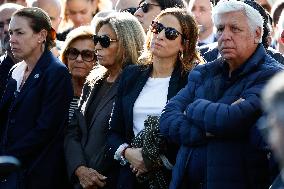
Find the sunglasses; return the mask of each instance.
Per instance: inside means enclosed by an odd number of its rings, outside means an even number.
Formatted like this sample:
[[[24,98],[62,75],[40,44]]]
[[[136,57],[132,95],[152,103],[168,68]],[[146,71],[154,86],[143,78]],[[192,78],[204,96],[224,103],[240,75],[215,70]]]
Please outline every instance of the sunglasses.
[[[107,35],[97,36],[99,35],[94,35],[93,38],[94,44],[97,45],[98,41],[103,48],[107,48],[109,47],[111,42],[116,42],[119,40],[115,39],[110,39]]]
[[[170,27],[166,27],[162,24],[156,21],[152,21],[151,26],[150,24],[150,29],[154,34],[158,34],[162,31],[165,30],[165,34],[166,38],[170,40],[175,40],[180,34],[183,38],[183,35],[178,31],[174,28]]]
[[[137,7],[137,11],[140,7],[144,13],[147,13],[149,11],[149,7],[152,6],[161,6],[157,4],[154,4],[145,2],[141,4]]]
[[[67,58],[71,60],[76,60],[79,55],[81,55],[82,60],[89,62],[90,62],[96,59],[95,51],[84,49],[86,50],[79,51],[78,49],[74,48],[69,48],[66,52]]]
[[[137,8],[133,7],[129,7],[131,8],[128,8],[120,10],[120,12],[128,12],[133,15],[134,15],[135,11],[136,13]]]

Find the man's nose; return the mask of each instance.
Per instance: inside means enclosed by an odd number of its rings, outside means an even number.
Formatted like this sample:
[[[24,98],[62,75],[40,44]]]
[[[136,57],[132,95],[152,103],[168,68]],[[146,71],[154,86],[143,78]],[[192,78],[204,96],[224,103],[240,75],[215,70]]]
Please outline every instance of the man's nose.
[[[231,32],[230,32],[226,29],[223,30],[223,31],[219,33],[217,38],[219,39],[217,40],[226,40],[230,39],[232,35],[231,36]]]

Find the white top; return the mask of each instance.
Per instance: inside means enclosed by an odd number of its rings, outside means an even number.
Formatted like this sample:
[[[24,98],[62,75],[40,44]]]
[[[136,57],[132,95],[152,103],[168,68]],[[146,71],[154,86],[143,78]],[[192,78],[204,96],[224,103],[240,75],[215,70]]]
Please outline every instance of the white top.
[[[161,113],[166,104],[167,100],[168,89],[169,85],[170,77],[162,78],[153,78],[149,77],[147,81],[139,95],[134,104],[133,111],[133,129],[135,136],[143,129],[144,129],[144,121],[147,119],[148,115],[159,116]]]
[[[24,73],[27,67],[27,64],[23,61],[18,63],[16,68],[13,70],[12,74],[12,78],[16,80],[17,82],[17,90],[19,93],[20,89],[20,86],[22,82],[24,75]]]

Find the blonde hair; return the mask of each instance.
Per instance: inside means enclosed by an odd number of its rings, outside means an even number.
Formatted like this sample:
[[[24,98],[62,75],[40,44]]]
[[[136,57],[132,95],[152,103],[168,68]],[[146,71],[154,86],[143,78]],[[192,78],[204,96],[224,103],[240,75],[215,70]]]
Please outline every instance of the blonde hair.
[[[93,40],[94,31],[93,30],[91,27],[92,26],[81,26],[75,29],[71,30],[67,36],[62,48],[61,55],[61,60],[66,66],[68,62],[66,55],[67,51],[72,43],[77,40],[82,39],[88,39]]]
[[[139,22],[134,16],[129,13],[124,12],[121,12],[117,13],[112,13],[108,16],[99,20],[96,24],[96,28],[95,29],[96,33],[98,32],[103,25],[109,25],[114,31],[118,40],[118,46],[119,46],[117,54],[117,59],[120,64],[121,64],[121,68],[124,68],[128,63],[132,64],[136,63],[141,51],[142,51],[144,42],[145,40],[145,34],[143,28]]]

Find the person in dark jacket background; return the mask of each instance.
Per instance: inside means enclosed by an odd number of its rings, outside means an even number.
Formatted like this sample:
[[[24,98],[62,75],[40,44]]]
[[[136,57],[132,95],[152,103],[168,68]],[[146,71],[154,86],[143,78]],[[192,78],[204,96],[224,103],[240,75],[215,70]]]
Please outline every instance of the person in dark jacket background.
[[[179,90],[185,86],[188,74],[196,64],[203,62],[196,49],[198,34],[197,24],[194,19],[186,10],[177,8],[164,9],[155,19],[150,26],[150,31],[146,43],[144,51],[139,61],[141,65],[130,66],[123,71],[118,89],[118,92],[110,122],[110,135],[108,138],[109,149],[112,156],[121,163],[120,171],[119,186],[123,188],[151,188],[145,183],[137,183],[135,177],[148,171],[143,158],[142,157],[142,148],[131,148],[131,143],[135,136],[144,129],[144,122],[149,115],[159,116],[167,101],[176,94]],[[176,146],[172,143],[171,147],[172,153],[172,157],[168,157],[172,163],[175,159],[176,152],[173,148]],[[132,171],[129,167],[128,161],[132,165]]]
[[[187,188],[198,189],[202,188],[219,189],[257,189],[264,189],[269,187],[269,181],[268,160],[265,152],[260,149],[251,139],[257,134],[254,129],[256,122],[262,114],[260,103],[260,92],[266,82],[277,72],[283,69],[283,66],[269,56],[261,43],[263,19],[259,13],[254,8],[240,1],[232,0],[219,2],[213,10],[214,23],[217,29],[218,41],[218,48],[222,58],[217,60],[197,67],[190,73],[186,87],[179,92],[166,106],[160,118],[160,125],[161,133],[169,140],[181,144],[173,172],[173,177],[169,188]]]
[[[5,178],[1,178],[0,185],[0,189],[52,189],[67,188],[67,177],[64,160],[63,139],[63,133],[68,120],[68,110],[70,102],[73,96],[72,84],[70,75],[65,65],[52,55],[50,49],[54,46],[55,32],[52,28],[49,16],[41,8],[24,8],[14,12],[9,26],[10,42],[12,53],[16,58],[24,60],[12,67],[8,80],[7,86],[3,96],[0,102],[0,155],[12,155],[19,159],[21,163],[21,170]]]

